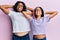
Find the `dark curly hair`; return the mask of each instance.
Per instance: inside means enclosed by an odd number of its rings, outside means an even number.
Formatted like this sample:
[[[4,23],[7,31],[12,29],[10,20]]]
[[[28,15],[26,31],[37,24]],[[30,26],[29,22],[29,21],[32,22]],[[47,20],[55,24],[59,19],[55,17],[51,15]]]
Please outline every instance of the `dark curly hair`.
[[[17,9],[18,4],[21,3],[23,4],[23,10],[21,11],[26,11],[26,7],[25,3],[21,1],[17,1],[13,7],[13,9],[15,12],[19,12]]]

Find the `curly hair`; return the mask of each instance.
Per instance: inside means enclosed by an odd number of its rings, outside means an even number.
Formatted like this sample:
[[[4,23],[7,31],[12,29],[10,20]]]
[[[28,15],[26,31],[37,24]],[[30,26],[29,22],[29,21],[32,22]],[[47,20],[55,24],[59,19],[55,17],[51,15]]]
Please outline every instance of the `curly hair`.
[[[17,1],[13,7],[13,9],[15,12],[19,12],[17,9],[18,4],[21,3],[23,4],[23,10],[21,11],[26,11],[26,7],[25,3],[21,1]]]

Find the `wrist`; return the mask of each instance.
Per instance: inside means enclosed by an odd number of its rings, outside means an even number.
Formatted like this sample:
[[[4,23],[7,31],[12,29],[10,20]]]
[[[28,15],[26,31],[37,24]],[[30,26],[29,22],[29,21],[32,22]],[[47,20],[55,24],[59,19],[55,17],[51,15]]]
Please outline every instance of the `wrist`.
[[[0,8],[1,10],[1,5]]]

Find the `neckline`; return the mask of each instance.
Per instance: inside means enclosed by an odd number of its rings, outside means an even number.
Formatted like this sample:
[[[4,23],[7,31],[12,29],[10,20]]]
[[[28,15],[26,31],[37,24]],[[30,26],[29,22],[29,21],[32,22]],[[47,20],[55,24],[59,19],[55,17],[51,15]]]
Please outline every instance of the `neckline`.
[[[35,18],[35,20],[39,20],[38,21],[42,19],[42,17],[39,19]]]
[[[23,14],[21,12],[17,12],[19,14]]]

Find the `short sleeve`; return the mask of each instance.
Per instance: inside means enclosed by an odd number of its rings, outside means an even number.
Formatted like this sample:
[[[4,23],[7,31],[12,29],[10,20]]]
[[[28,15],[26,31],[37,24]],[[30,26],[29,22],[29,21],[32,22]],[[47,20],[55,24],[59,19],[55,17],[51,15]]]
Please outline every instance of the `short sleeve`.
[[[9,10],[9,14],[7,15],[11,16],[14,15],[14,11]]]
[[[9,17],[12,13],[11,9],[10,11],[9,9],[9,15],[8,13]]]
[[[29,10],[27,10],[28,14],[31,15],[33,13]]]
[[[9,13],[8,16],[12,19],[10,20],[14,20],[14,12],[10,10],[9,9]]]
[[[30,17],[29,21],[32,22],[33,22],[33,17]]]
[[[44,20],[47,22],[51,21],[50,20],[50,19],[49,15],[48,15],[44,17]]]

